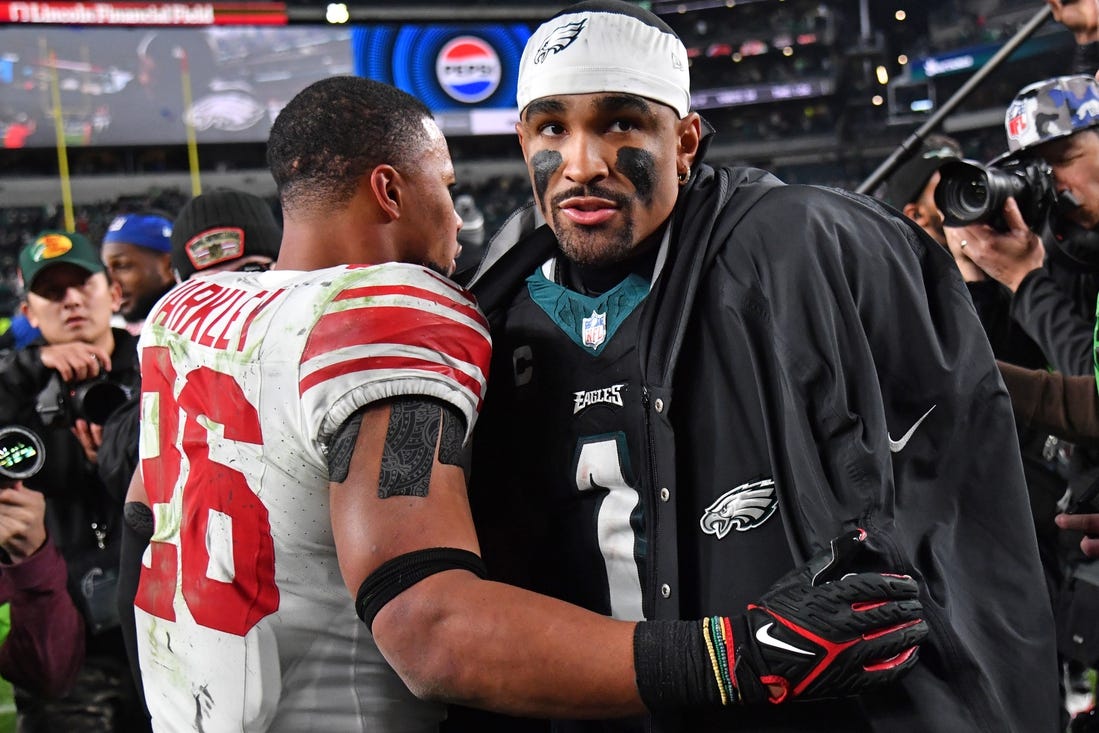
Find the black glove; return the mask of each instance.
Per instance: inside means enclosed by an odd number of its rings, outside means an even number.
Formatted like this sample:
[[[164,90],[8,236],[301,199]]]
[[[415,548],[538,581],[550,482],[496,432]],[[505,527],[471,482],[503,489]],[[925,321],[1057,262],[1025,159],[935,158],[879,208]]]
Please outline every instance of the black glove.
[[[782,578],[755,604],[749,605],[746,614],[729,619],[734,645],[734,682],[742,703],[835,697],[855,694],[869,686],[891,682],[915,665],[918,645],[928,633],[927,623],[922,620],[917,583],[909,576],[867,572],[841,574],[866,537],[865,531],[856,530],[833,540],[830,548]]]

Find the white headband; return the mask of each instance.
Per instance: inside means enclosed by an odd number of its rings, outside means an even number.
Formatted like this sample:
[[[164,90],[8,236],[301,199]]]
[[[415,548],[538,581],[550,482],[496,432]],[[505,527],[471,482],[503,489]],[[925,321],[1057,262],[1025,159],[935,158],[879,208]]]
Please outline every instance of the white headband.
[[[631,16],[618,13],[589,11],[561,15],[541,25],[527,42],[519,67],[517,94],[518,107],[521,112],[532,101],[546,96],[615,92],[634,94],[671,106],[682,119],[690,111],[690,83],[686,49],[677,37]]]

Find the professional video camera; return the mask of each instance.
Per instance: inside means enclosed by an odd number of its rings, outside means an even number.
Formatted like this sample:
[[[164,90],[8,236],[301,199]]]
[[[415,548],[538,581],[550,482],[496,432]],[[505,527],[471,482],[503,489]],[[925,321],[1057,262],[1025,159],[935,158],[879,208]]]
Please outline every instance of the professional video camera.
[[[130,393],[127,388],[109,380],[106,372],[101,371],[96,377],[73,383],[66,383],[56,371],[46,386],[38,395],[36,411],[46,427],[71,425],[78,419],[84,419],[91,423],[102,425],[114,411],[129,399]]]
[[[1025,222],[1034,231],[1040,230],[1047,222],[1050,214],[1059,203],[1050,166],[1039,158],[1024,158],[1006,161],[1001,164],[986,166],[972,160],[958,160],[944,164],[940,169],[940,180],[935,190],[934,198],[947,226],[956,227],[979,222],[985,223],[1000,231],[1009,230],[1002,214],[1004,204],[1009,197],[1014,197]]]
[[[45,459],[45,450],[42,441],[36,433],[22,426],[12,425],[0,429],[0,487],[10,487],[17,481],[31,478],[42,469]]]

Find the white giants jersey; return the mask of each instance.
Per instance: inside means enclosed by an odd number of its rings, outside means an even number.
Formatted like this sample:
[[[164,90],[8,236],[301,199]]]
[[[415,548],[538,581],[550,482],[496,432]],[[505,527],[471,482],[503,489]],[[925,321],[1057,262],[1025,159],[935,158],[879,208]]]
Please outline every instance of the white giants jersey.
[[[484,395],[491,351],[486,321],[468,295],[450,281],[419,266],[393,263],[305,272],[226,273],[189,279],[163,298],[146,321],[139,344],[142,366],[141,472],[155,519],[153,538],[144,556],[136,607],[140,663],[147,702],[157,731],[368,731],[406,733],[437,730],[445,708],[416,700],[382,659],[341,578],[331,530],[325,445],[347,417],[370,402],[402,395],[421,395],[444,400],[462,411],[471,432]]]

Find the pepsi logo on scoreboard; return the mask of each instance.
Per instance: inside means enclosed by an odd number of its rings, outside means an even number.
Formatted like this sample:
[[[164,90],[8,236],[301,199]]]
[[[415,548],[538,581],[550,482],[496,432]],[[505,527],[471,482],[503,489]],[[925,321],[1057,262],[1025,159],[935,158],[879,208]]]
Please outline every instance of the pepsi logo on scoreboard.
[[[400,25],[383,24],[355,26],[351,32],[352,60],[355,74],[392,84],[424,101],[433,112],[464,111],[479,109],[514,109],[518,67],[524,45],[532,32],[526,24],[463,23],[459,24],[425,24],[409,23]]]
[[[451,40],[444,45],[437,56],[435,66],[436,77],[442,90],[457,101],[470,104],[478,103],[490,97],[499,86],[501,78],[501,61],[493,46],[481,38],[470,35],[463,35]]]

